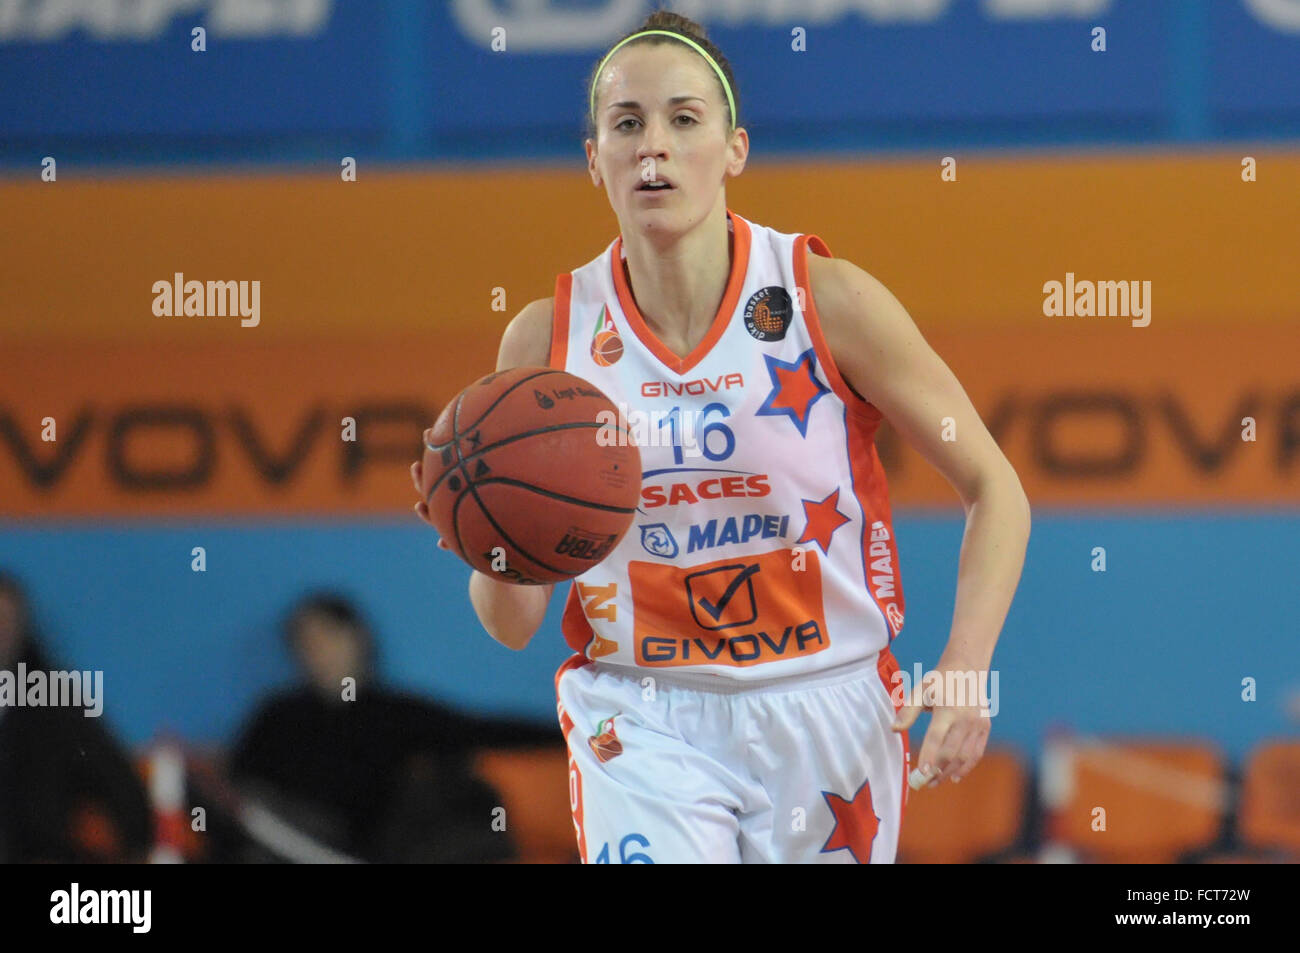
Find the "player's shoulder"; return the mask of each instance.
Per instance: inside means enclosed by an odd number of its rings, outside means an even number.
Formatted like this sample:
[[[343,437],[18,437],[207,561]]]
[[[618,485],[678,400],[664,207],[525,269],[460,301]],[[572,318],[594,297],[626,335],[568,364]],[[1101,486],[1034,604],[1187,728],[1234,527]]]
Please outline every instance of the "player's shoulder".
[[[809,282],[811,286],[809,290],[816,298],[820,312],[825,310],[823,303],[827,305],[840,304],[846,298],[870,293],[877,286],[884,288],[874,276],[848,259],[822,256],[809,250],[807,257]]]
[[[877,383],[891,366],[905,366],[923,342],[914,321],[891,291],[876,277],[849,260],[828,258],[810,254],[808,272],[809,291],[815,314],[831,356],[848,387],[865,401],[875,403]]]
[[[498,357],[497,370],[521,366],[545,366],[549,363],[554,307],[554,296],[530,301],[508,324],[502,336]]]
[[[887,287],[871,273],[847,259],[821,256],[810,252],[808,256],[808,293],[812,299],[824,331],[831,337],[847,325],[862,330],[861,325],[888,319],[891,313],[890,304],[894,299]]]

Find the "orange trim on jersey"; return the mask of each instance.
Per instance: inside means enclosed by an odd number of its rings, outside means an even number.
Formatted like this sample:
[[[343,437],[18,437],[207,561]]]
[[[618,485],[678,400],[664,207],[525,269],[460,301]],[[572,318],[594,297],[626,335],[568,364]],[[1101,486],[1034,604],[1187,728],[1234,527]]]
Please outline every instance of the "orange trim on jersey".
[[[751,240],[750,228],[745,220],[728,209],[726,214],[731,218],[734,241],[731,270],[722,301],[706,336],[688,356],[680,357],[668,349],[654,334],[646,324],[640,313],[627,280],[621,260],[622,236],[617,237],[611,252],[612,276],[622,310],[632,330],[658,360],[672,372],[680,374],[688,372],[708,354],[724,333],[736,308],[748,269]]]
[[[557,670],[554,678],[554,682],[558,701],[559,683],[562,676],[567,672],[587,665],[592,664],[591,660],[580,654],[576,654],[566,659]],[[562,724],[564,719],[568,715],[562,715]]]
[[[557,276],[553,311],[549,365],[553,369],[563,370],[567,359],[572,281],[572,273],[565,273]]]
[[[862,581],[868,595],[877,606],[885,620],[890,642],[901,633],[905,615],[905,605],[896,538],[893,529],[887,479],[872,439],[876,425],[864,418],[847,417],[844,421],[854,493],[863,513],[861,545],[864,575]],[[878,520],[887,532],[886,548],[892,571],[893,598],[882,603],[873,584],[872,564],[883,556],[871,556],[873,525]]]
[[[561,630],[566,643],[573,651],[584,656],[595,637],[594,631],[587,618],[581,601],[579,597],[576,583],[571,583],[561,620]]]
[[[879,410],[851,389],[843,378],[826,342],[812,291],[807,256],[810,249],[823,257],[833,257],[828,247],[820,237],[803,233],[796,238],[793,253],[793,263],[796,287],[801,290],[804,303],[804,322],[812,339],[816,355],[835,393],[853,413],[877,418],[881,415]]]
[[[894,675],[901,670],[889,647],[878,652],[877,669],[886,690],[889,695],[896,714],[902,709],[901,698],[896,699],[896,691],[897,687],[892,681]]]

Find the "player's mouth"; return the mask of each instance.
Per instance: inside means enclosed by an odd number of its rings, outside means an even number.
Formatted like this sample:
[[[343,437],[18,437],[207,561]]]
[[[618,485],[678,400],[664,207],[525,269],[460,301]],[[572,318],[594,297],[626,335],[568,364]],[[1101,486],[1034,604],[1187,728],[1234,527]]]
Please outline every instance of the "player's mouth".
[[[656,193],[669,192],[675,190],[675,186],[664,177],[660,176],[654,179],[646,181],[642,181],[635,191]]]

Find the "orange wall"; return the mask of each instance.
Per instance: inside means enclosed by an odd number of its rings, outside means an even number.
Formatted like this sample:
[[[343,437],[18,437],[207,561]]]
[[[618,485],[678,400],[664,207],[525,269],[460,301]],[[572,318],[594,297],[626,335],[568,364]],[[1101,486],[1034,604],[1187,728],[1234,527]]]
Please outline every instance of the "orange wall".
[[[410,508],[403,452],[448,396],[492,367],[501,328],[526,301],[551,294],[555,274],[593,258],[617,232],[613,215],[576,160],[571,169],[366,173],[353,185],[326,174],[136,178],[0,184],[5,227],[0,243],[0,515],[389,512]],[[957,183],[941,182],[938,159],[753,166],[728,188],[728,204],[740,214],[784,231],[811,231],[889,284],[960,379],[1038,503],[1290,503],[1300,499],[1300,306],[1295,290],[1300,156],[1251,151],[1259,161],[1259,182],[1240,182],[1240,154],[959,159]],[[1150,280],[1154,309],[1151,327],[1132,328],[1126,319],[1044,317],[1042,284],[1069,271],[1081,278]],[[151,285],[178,271],[190,278],[261,280],[261,325],[243,329],[237,318],[155,317]],[[886,430],[880,440],[897,503],[957,505],[943,479]],[[339,418],[366,406],[387,408],[393,419],[371,418],[360,452],[339,440]],[[40,443],[40,419],[58,419],[59,443]],[[148,487],[149,470],[185,478],[170,487]],[[1240,418],[1257,419],[1258,441],[1240,440]],[[506,289],[506,312],[490,309],[496,287]]]

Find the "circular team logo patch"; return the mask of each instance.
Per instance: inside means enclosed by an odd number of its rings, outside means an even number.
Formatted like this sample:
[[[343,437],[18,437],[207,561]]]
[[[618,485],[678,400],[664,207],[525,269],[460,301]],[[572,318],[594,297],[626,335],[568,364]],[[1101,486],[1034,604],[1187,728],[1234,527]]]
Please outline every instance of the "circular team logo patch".
[[[747,301],[744,312],[744,320],[747,331],[755,338],[764,342],[780,341],[784,339],[792,318],[792,301],[787,291],[782,286],[767,286],[754,293]]]

